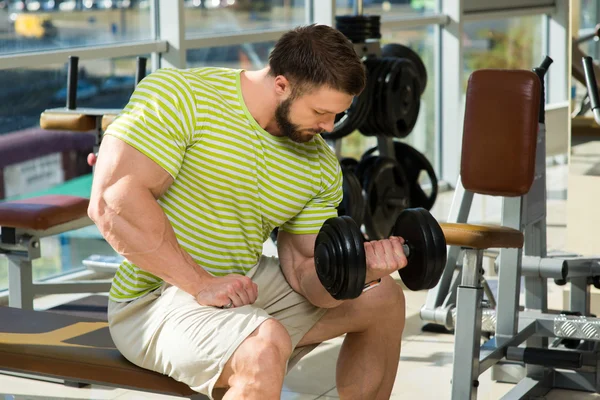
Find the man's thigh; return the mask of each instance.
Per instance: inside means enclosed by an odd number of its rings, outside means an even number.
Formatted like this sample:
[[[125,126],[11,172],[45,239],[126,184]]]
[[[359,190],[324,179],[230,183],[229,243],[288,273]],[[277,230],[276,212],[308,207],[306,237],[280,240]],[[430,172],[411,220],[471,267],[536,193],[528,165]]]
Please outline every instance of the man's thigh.
[[[280,269],[277,258],[264,258],[248,275],[259,286],[259,295],[255,304],[226,310],[199,305],[192,296],[175,287],[167,286],[127,305],[111,303],[109,309],[109,322],[114,342],[123,355],[136,365],[170,376],[189,385],[192,389],[208,395],[212,390],[225,365],[239,345],[267,319],[275,318],[288,330],[294,348],[300,340],[321,317],[326,311],[312,306],[308,301],[291,289]],[[309,349],[305,348],[293,352],[291,365]]]

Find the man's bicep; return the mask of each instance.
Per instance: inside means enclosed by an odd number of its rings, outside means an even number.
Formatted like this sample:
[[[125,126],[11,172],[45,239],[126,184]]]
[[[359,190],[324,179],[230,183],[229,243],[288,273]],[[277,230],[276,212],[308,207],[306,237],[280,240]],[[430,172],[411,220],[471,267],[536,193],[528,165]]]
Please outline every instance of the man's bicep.
[[[279,260],[285,276],[292,287],[299,292],[298,281],[300,276],[305,273],[307,268],[314,268],[314,264],[310,261],[314,258],[314,247],[317,234],[295,234],[279,230],[277,242]]]
[[[117,185],[124,187],[134,187],[148,190],[157,198],[161,196],[173,182],[173,178],[166,170],[153,160],[124,141],[112,136],[105,136],[101,145],[97,162],[95,167],[92,191],[92,198],[102,194],[107,188]]]

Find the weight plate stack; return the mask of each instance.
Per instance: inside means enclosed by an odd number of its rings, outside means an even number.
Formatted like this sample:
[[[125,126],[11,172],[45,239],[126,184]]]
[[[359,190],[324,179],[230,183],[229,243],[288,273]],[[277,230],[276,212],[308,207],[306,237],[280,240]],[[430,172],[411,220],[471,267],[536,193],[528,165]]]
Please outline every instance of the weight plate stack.
[[[363,43],[368,39],[381,39],[380,27],[381,27],[379,15],[344,15],[342,16],[336,16],[336,28],[346,36],[350,40],[354,43]]]

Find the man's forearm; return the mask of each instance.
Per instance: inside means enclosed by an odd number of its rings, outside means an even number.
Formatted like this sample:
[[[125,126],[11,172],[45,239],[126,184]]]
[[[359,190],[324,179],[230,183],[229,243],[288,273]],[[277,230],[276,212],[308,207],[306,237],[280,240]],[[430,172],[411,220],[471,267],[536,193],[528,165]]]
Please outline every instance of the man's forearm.
[[[89,214],[109,244],[120,254],[144,270],[185,291],[194,296],[205,286],[212,276],[198,265],[186,251],[181,248],[169,220],[155,199],[149,191],[141,189],[125,191],[118,187],[118,183],[104,191],[101,196],[91,197]]]

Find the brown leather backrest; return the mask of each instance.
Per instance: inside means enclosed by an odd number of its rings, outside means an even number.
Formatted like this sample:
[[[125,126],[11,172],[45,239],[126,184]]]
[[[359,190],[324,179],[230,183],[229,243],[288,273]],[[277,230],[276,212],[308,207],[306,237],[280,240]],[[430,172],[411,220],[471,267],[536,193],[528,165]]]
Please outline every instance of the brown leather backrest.
[[[461,166],[461,177],[463,185],[467,190],[481,194],[510,197],[523,195],[529,191],[534,177],[536,148],[541,92],[541,83],[535,72],[524,70],[496,70],[488,69],[473,72],[469,79],[466,97]]]

